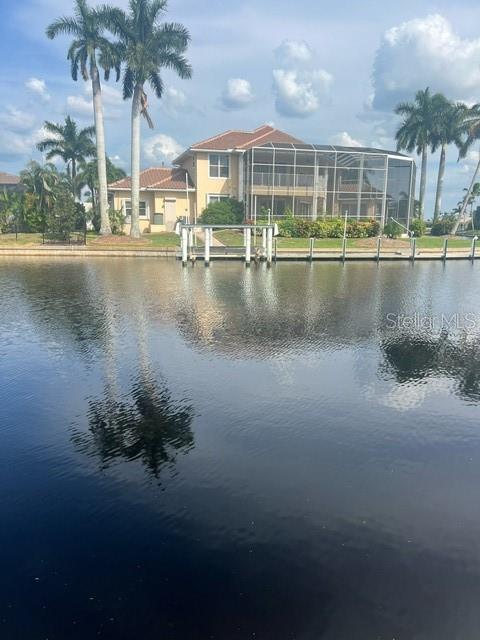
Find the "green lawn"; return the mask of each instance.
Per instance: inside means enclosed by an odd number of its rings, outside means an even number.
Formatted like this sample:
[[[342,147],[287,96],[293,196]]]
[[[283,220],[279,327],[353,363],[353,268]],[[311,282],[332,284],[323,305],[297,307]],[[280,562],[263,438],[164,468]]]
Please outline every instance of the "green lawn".
[[[418,238],[416,244],[417,248],[424,249],[443,249],[444,243],[444,237],[427,236],[423,236],[425,237]],[[470,248],[472,243],[471,240],[460,239],[456,238],[448,239],[448,250],[463,249]]]
[[[223,244],[227,246],[243,246],[244,241],[242,232],[228,229],[222,229],[224,230],[215,231],[213,236]]]
[[[180,245],[180,237],[176,234],[172,232],[165,232],[163,233],[157,233],[145,234],[144,238],[151,240],[151,244],[155,247],[168,248],[175,248]]]
[[[16,246],[37,245],[42,243],[42,234],[38,233],[26,233],[18,234],[17,240],[14,232],[13,234],[7,233],[9,234],[0,234],[0,245],[12,246]]]

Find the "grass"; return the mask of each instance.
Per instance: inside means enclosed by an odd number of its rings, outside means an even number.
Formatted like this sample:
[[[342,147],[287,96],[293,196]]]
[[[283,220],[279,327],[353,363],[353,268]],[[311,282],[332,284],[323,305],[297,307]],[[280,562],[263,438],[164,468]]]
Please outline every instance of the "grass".
[[[444,237],[425,236],[417,239],[417,248],[430,249],[443,249],[444,243]],[[472,241],[467,239],[449,238],[448,243],[448,250],[462,249],[466,249],[471,247]]]
[[[166,249],[177,249],[180,244],[180,238],[173,232],[143,234],[140,240],[132,240],[127,236],[112,236],[104,238],[93,232],[88,232],[87,237],[88,248],[101,250],[106,249],[124,250],[140,248],[145,250]],[[0,247],[34,247],[42,244],[42,233],[21,233],[16,240],[15,234],[0,234]],[[309,238],[289,238],[277,237],[277,246],[278,250],[296,250],[307,251],[309,247]],[[225,229],[215,232],[215,237],[225,245],[238,247],[243,246],[243,234],[239,231]],[[423,250],[442,251],[444,244],[444,237],[426,236],[417,239],[417,250]],[[365,238],[363,239],[347,239],[347,250],[376,250],[377,238]],[[342,238],[315,239],[314,250],[342,250]],[[382,239],[383,250],[408,249],[411,241],[405,239],[393,240]],[[471,247],[471,239],[449,238],[448,245],[448,251],[467,250]],[[261,237],[256,237],[256,246],[261,246]],[[203,244],[197,239],[197,245]],[[251,245],[254,246],[254,238]]]
[[[14,232],[13,234],[7,233],[9,234],[0,234],[0,246],[34,246],[42,243],[42,234],[38,233],[26,233],[18,234],[17,240]]]
[[[218,240],[223,244],[227,246],[243,246],[243,233],[238,231],[227,229],[214,232],[214,237]]]

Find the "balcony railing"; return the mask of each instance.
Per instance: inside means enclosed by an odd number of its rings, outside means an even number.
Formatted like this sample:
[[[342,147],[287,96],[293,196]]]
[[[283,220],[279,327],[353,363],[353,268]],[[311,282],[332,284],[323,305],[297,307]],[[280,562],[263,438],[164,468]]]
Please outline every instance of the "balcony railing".
[[[292,187],[313,188],[314,184],[314,175],[298,174],[295,176],[292,174],[257,172],[253,172],[253,185],[256,186],[273,187],[271,186],[280,187]]]

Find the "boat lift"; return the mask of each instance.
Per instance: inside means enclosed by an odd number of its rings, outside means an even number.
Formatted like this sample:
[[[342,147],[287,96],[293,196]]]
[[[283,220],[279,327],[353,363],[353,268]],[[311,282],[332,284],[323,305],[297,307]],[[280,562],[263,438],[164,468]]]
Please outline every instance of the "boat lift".
[[[239,247],[243,254],[245,263],[249,265],[252,258],[252,230],[255,234],[260,231],[262,238],[261,250],[257,249],[253,252],[253,257],[266,260],[267,264],[271,264],[273,257],[273,238],[278,235],[278,228],[277,224],[243,224],[231,225],[191,224],[178,222],[175,227],[175,233],[180,236],[181,242],[181,256],[182,264],[186,267],[188,260],[194,257],[202,257],[202,254],[198,255],[198,245],[195,247],[194,240],[197,233],[201,233],[204,237],[203,256],[205,265],[208,266],[212,255],[211,249],[213,245],[213,232],[215,231],[228,229],[238,231],[243,231],[243,250]],[[225,250],[225,253],[214,252],[217,257],[224,257],[229,254]]]

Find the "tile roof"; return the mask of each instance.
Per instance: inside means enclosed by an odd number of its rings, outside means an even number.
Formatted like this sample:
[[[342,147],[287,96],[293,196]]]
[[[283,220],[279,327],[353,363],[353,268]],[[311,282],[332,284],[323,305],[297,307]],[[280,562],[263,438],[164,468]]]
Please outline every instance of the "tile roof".
[[[14,185],[19,184],[20,180],[18,176],[11,174],[3,172],[0,172],[0,184],[3,185]]]
[[[227,131],[192,145],[190,148],[197,150],[227,150],[234,149],[243,150],[248,149],[254,146],[270,142],[287,143],[301,143],[302,141],[269,125],[264,125],[251,132],[232,130]]]
[[[140,189],[177,190],[182,190],[186,189],[186,173],[184,169],[167,167],[151,167],[140,172]],[[130,189],[132,184],[129,176],[108,185],[108,189]],[[188,179],[189,183],[189,189],[194,189],[194,185],[189,175]]]

